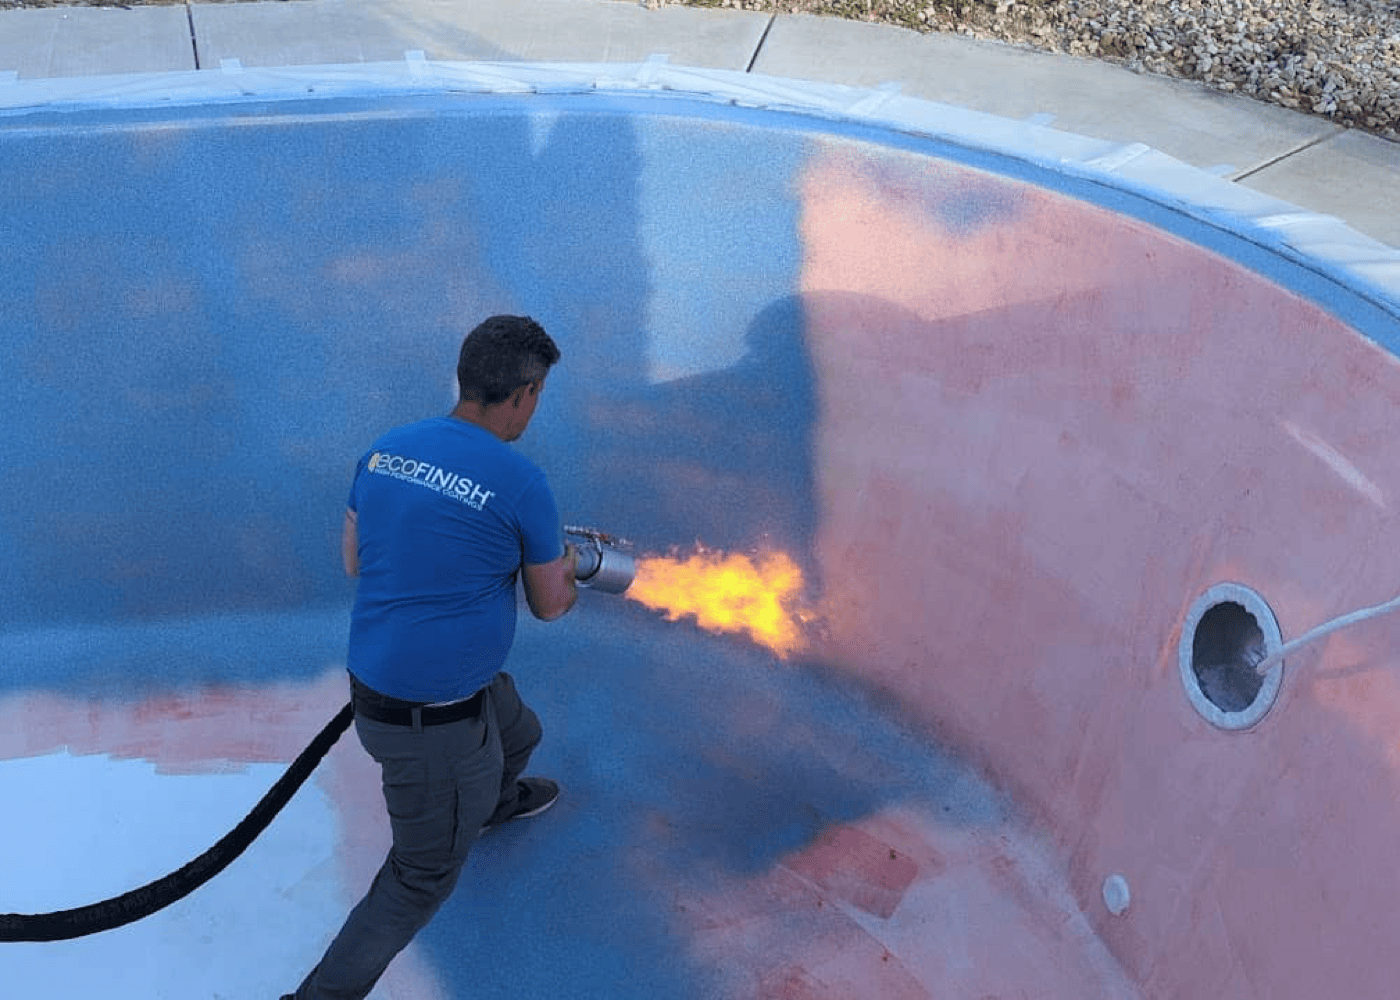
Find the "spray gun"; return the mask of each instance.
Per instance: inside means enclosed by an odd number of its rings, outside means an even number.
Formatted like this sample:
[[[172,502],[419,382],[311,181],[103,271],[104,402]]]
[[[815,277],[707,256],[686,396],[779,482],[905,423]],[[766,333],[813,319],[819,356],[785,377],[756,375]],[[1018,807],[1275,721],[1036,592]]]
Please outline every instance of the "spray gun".
[[[566,525],[564,531],[566,542],[574,546],[577,553],[575,576],[577,582],[581,586],[612,594],[622,594],[632,583],[636,573],[636,565],[632,556],[622,550],[631,544],[625,540],[592,528]]]

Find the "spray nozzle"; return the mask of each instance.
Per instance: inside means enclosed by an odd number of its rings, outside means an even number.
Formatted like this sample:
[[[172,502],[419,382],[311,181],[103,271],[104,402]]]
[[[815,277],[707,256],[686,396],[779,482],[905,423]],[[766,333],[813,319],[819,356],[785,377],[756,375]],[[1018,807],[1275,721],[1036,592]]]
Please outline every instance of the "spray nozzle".
[[[581,586],[613,594],[624,593],[632,583],[636,573],[635,560],[621,548],[631,545],[626,540],[592,528],[566,525],[564,529],[565,540],[574,546],[577,553],[575,577]]]

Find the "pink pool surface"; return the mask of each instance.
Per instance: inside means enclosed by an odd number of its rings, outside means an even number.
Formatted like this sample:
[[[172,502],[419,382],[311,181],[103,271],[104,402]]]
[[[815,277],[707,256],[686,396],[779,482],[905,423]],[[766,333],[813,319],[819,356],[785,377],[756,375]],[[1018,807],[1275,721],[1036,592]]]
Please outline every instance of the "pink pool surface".
[[[522,621],[510,668],[547,729],[534,765],[566,789],[556,810],[483,838],[454,897],[376,988],[375,1000],[535,997],[749,1000],[1278,1000],[1396,996],[1400,732],[1399,619],[1384,617],[1339,632],[1287,658],[1267,713],[1239,730],[1213,725],[1188,696],[1194,607],[1212,586],[1237,583],[1259,595],[1285,639],[1400,590],[1395,417],[1400,396],[1400,306],[1248,233],[1132,190],[928,138],[677,97],[364,93],[43,108],[0,115],[0,332],[11,455],[3,467],[0,782],[9,806],[0,912],[41,912],[92,902],[174,869],[224,834],[345,700],[344,639],[352,588],[339,574],[338,529],[354,461],[384,428],[449,409],[457,343],[490,312],[531,313],[557,338],[564,355],[522,449],[547,470],[566,517],[632,538],[639,554],[783,551],[804,568],[805,646],[791,657],[595,592],[561,623]],[[204,889],[143,922],[72,942],[0,944],[0,979],[23,996],[272,1000],[295,987],[366,887],[389,842],[375,766],[349,734],[250,851]]]

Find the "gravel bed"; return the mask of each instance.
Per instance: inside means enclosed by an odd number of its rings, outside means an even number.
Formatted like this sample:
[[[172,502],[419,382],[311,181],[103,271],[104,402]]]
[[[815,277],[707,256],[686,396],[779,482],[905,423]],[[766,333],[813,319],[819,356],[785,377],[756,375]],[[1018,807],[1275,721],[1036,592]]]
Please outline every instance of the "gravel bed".
[[[823,15],[891,24],[926,32],[952,32],[1047,51],[1101,59],[1137,71],[1202,82],[1211,87],[1322,117],[1400,141],[1400,0],[932,0],[686,0],[687,5]]]

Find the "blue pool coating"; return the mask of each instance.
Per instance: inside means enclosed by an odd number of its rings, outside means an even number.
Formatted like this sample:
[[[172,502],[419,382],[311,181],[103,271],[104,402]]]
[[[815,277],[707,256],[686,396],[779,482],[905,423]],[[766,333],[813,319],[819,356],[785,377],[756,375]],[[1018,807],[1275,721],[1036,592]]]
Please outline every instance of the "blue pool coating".
[[[141,122],[88,124],[82,115],[6,121],[0,136],[0,169],[7,178],[0,311],[14,455],[1,474],[12,501],[0,526],[13,560],[3,590],[9,628],[342,604],[346,593],[334,554],[339,514],[355,458],[384,427],[450,407],[456,342],[480,316],[499,310],[537,316],[563,345],[565,362],[524,448],[550,470],[567,517],[663,544],[677,519],[712,545],[741,543],[752,526],[717,516],[705,483],[690,482],[688,509],[657,510],[658,499],[680,504],[671,478],[650,474],[655,426],[671,424],[677,446],[702,452],[686,469],[700,469],[710,446],[734,445],[756,421],[736,407],[708,412],[695,395],[758,375],[785,395],[755,406],[810,405],[797,309],[782,305],[797,266],[793,218],[776,181],[755,193],[745,130],[726,129],[684,154],[685,171],[673,170],[684,127],[614,114],[566,116],[540,123],[517,111],[436,102],[406,108],[340,101],[333,106],[184,109]],[[753,213],[740,198],[706,201],[717,230],[691,243],[660,224],[688,216],[699,191],[738,182],[779,209]],[[803,412],[775,414],[793,439],[770,443],[793,457],[781,487],[801,485]],[[802,156],[803,140],[790,136],[767,143],[763,166],[782,178]],[[714,264],[727,253],[745,261],[739,281]],[[746,332],[735,318],[759,316]]]
[[[13,452],[0,472],[9,501],[0,528],[10,564],[0,581],[3,690],[95,700],[120,713],[161,695],[316,678],[343,658],[350,586],[338,567],[339,523],[355,459],[383,428],[450,407],[457,342],[482,315],[499,311],[532,313],[553,332],[565,354],[522,448],[548,470],[567,519],[625,534],[654,552],[695,542],[739,548],[761,541],[803,552],[814,529],[809,437],[815,401],[796,298],[796,205],[785,185],[807,151],[802,135],[773,136],[755,160],[750,129],[709,121],[701,144],[686,121],[612,113],[537,115],[478,101],[355,101],[36,115],[0,120],[0,174],[7,178],[0,243],[0,360],[10,375],[6,412]],[[916,746],[898,725],[818,684],[738,639],[709,637],[612,598],[588,594],[574,617],[553,627],[524,624],[511,663],[549,731],[536,763],[568,790],[549,827],[505,831],[480,847],[461,890],[419,942],[452,996],[550,996],[562,981],[580,998],[707,996],[714,975],[685,956],[673,924],[675,889],[647,889],[626,871],[641,812],[660,809],[683,833],[660,859],[684,885],[765,865],[831,820],[967,778],[951,765],[897,779],[848,769],[850,747],[874,758],[882,743],[904,762]],[[825,761],[791,738],[738,741],[730,764],[697,761],[693,748],[732,728],[747,704],[816,697],[845,731]],[[80,985],[80,957],[107,941],[48,946],[28,973]],[[694,238],[674,230],[706,189],[717,191]],[[968,821],[991,820],[993,796],[970,785]],[[291,965],[266,987],[289,988],[317,954],[310,947]],[[78,775],[58,768],[48,794],[83,795]],[[198,895],[151,920],[200,919]],[[134,976],[132,989],[157,997],[174,984]],[[270,927],[278,922],[276,898],[254,904]],[[343,915],[330,910],[315,931],[330,935]],[[512,956],[481,968],[462,953]],[[217,837],[191,815],[170,821]]]
[[[12,450],[0,480],[10,500],[0,524],[12,565],[1,583],[8,628],[343,604],[345,593],[334,554],[339,509],[355,458],[382,428],[450,406],[454,343],[488,311],[530,312],[557,334],[566,358],[525,449],[550,470],[568,517],[660,545],[697,539],[725,548],[766,533],[800,549],[809,541],[814,510],[806,435],[817,401],[794,284],[801,253],[793,178],[805,160],[831,142],[874,139],[857,126],[803,131],[800,119],[676,102],[648,115],[636,100],[509,98],[392,96],[123,110],[39,111],[0,117],[0,170],[7,179],[0,243],[0,317]],[[1351,290],[1320,270],[1119,189],[908,136],[879,136],[891,149],[918,149],[1064,190],[1192,236],[1312,298],[1394,350],[1395,305],[1381,295]],[[943,206],[956,226],[995,223],[1006,194],[989,188],[990,203]],[[769,475],[773,484],[761,504],[742,500]]]
[[[852,822],[896,804],[935,809],[948,824],[992,833],[1014,829],[1011,806],[958,757],[930,746],[926,735],[900,724],[878,698],[805,665],[776,665],[767,654],[655,620],[638,608],[618,614],[582,615],[565,630],[564,644],[577,655],[521,678],[549,733],[535,760],[541,770],[558,776],[567,789],[548,826],[522,827],[485,840],[444,914],[423,932],[451,986],[448,996],[549,996],[568,983],[572,995],[594,998],[662,996],[680,998],[732,995],[724,976],[746,974],[747,961],[726,969],[695,961],[682,945],[695,918],[687,909],[688,900],[766,871],[834,823]],[[520,662],[548,663],[562,642],[541,628],[522,635]],[[467,954],[518,955],[487,984],[479,984]],[[774,718],[773,725],[754,731],[753,716]]]
[[[122,706],[164,693],[314,679],[342,658],[350,587],[339,570],[340,516],[355,459],[383,428],[450,407],[456,343],[486,313],[530,312],[557,336],[565,357],[522,447],[549,472],[567,519],[627,535],[652,552],[697,541],[725,550],[775,544],[809,565],[821,510],[811,458],[821,394],[804,328],[798,174],[813,155],[844,142],[926,153],[1055,189],[1176,232],[1264,273],[1396,350],[1396,306],[1382,294],[1349,288],[1332,272],[1125,189],[921,138],[708,105],[626,99],[369,96],[116,110],[101,106],[0,117],[0,360],[6,373],[10,460],[0,466],[7,573],[0,577],[0,693],[40,692]],[[687,950],[682,899],[770,868],[824,830],[902,803],[994,837],[1013,828],[1012,810],[1000,794],[871,691],[814,660],[783,663],[735,638],[708,636],[616,599],[587,594],[576,616],[552,626],[524,622],[511,664],[548,731],[536,763],[568,790],[549,822],[509,829],[482,843],[453,900],[419,940],[449,996],[690,997],[731,995],[731,973]],[[996,224],[1011,207],[997,187],[939,211],[957,232]],[[261,989],[290,989],[315,949],[256,975]],[[275,929],[278,900],[248,902]],[[319,913],[329,935],[342,913]]]

